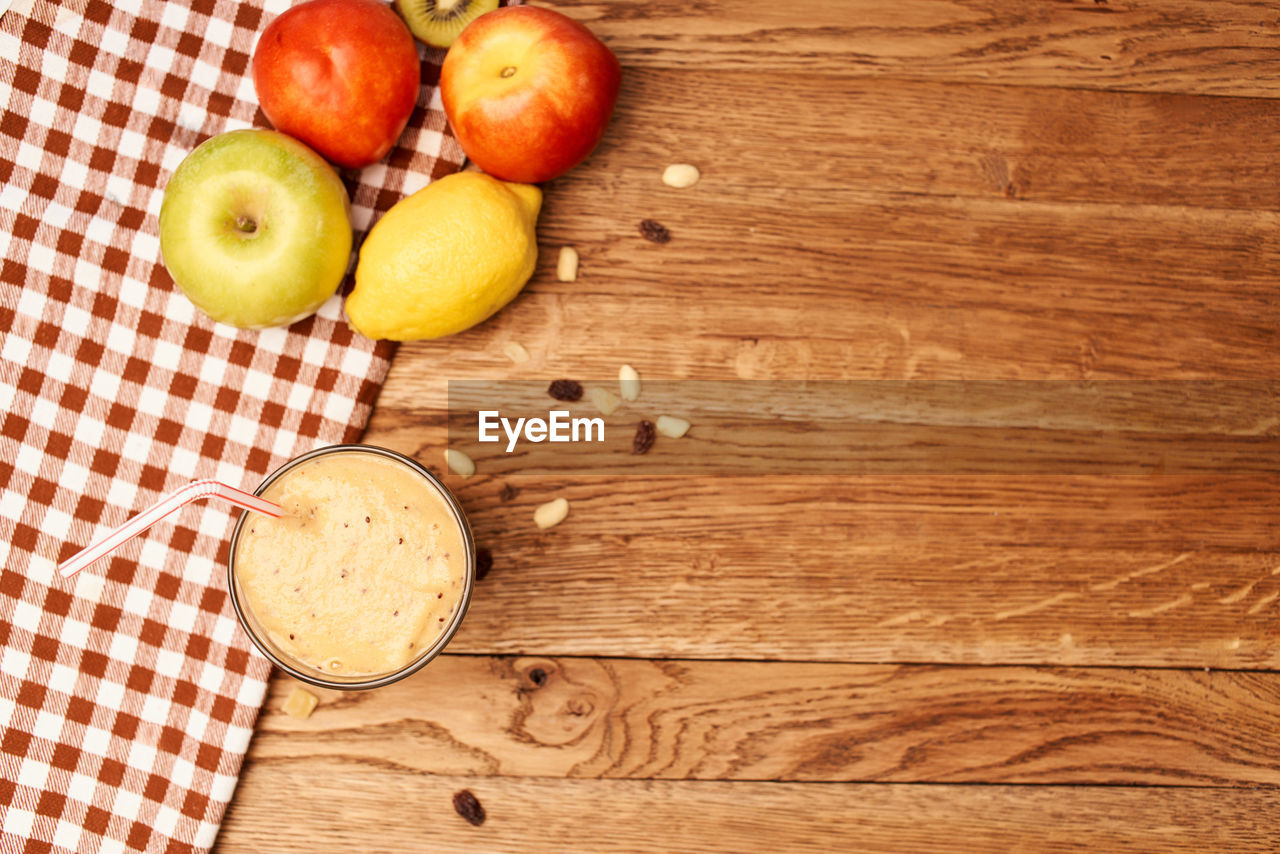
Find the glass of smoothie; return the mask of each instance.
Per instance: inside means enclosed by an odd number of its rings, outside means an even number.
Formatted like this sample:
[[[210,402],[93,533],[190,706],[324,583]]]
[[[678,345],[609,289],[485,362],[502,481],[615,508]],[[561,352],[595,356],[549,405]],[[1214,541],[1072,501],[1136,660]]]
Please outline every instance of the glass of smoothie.
[[[455,497],[430,471],[411,458],[381,447],[347,444],[316,449],[285,464],[265,480],[255,493],[282,505],[286,513],[278,519],[245,512],[237,522],[230,543],[229,587],[236,614],[254,644],[280,668],[309,685],[339,689],[370,689],[388,684],[420,670],[448,644],[466,614],[475,581],[474,543],[467,519]]]

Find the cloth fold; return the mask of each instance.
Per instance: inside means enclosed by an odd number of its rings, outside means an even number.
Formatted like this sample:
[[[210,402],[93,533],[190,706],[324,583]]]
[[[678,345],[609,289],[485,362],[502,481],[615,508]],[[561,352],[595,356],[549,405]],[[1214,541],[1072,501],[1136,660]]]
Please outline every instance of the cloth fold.
[[[248,73],[254,43],[265,23],[291,5],[285,0],[80,0],[61,5],[35,0],[0,16],[0,547],[0,851],[203,851],[210,848],[234,786],[266,688],[270,664],[253,650],[235,620],[226,593],[226,544],[237,511],[211,503],[194,504],[69,581],[56,577],[56,564],[189,479],[212,477],[251,491],[274,467],[315,446],[358,440],[389,365],[393,347],[354,335],[342,317],[340,296],[291,328],[251,332],[213,323],[176,290],[159,260],[157,219],[165,182],[188,152],[213,134],[241,127],[265,127]],[[423,87],[408,129],[388,158],[359,172],[345,172],[357,237],[395,201],[462,165],[463,153],[449,134],[435,85],[442,53],[423,50]]]

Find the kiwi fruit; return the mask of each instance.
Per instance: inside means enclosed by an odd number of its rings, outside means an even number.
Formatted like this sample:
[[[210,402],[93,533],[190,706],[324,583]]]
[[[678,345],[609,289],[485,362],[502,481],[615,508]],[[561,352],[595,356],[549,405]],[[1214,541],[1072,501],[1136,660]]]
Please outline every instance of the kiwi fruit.
[[[479,16],[498,7],[500,0],[395,0],[397,8],[415,37],[429,45],[442,48],[449,48],[466,25]]]

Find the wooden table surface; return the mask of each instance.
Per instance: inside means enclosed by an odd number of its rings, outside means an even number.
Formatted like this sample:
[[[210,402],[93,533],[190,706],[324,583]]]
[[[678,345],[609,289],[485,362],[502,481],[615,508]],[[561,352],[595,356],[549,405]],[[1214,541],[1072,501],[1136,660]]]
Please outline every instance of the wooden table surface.
[[[1280,478],[1227,472],[1125,476],[493,477],[482,473],[454,484],[494,562],[449,653],[410,680],[369,694],[326,693],[309,721],[279,711],[292,683],[276,678],[219,841],[220,852],[407,851],[679,851],[1272,850],[1280,831]],[[440,464],[448,378],[610,378],[627,362],[652,379],[1271,379],[1280,376],[1276,295],[1280,280],[1280,16],[1273,4],[1246,0],[707,0],[585,0],[555,5],[589,24],[621,57],[625,82],[609,136],[588,163],[546,187],[538,271],[521,297],[495,319],[456,338],[401,347],[364,439]],[[532,508],[562,494],[574,509],[559,528],[537,531]],[[689,191],[665,188],[659,174],[671,162],[697,163],[704,179]],[[453,813],[451,795],[464,787],[477,794],[489,818],[474,828]],[[557,247],[570,244],[582,254],[578,282],[555,281]],[[652,217],[673,232],[665,246],[641,240],[636,224]],[[501,350],[514,339],[533,355],[518,367]]]

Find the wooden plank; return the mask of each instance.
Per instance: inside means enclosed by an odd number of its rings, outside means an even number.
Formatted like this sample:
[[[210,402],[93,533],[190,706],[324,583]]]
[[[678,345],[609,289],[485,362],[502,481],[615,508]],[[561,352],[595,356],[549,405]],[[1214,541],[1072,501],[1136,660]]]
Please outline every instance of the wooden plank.
[[[583,401],[565,402],[550,398],[547,380],[490,380],[449,383],[449,443],[469,456],[486,475],[501,477],[520,475],[614,476],[697,475],[1017,475],[1021,476],[1183,474],[1268,476],[1280,470],[1280,447],[1274,427],[1280,423],[1280,383],[1259,381],[1164,382],[926,381],[807,381],[663,380],[650,377],[643,380],[643,399],[605,417],[589,400],[593,385]],[[635,454],[636,425],[640,418],[661,419],[656,413],[676,414],[697,426],[677,441],[660,440],[651,453]],[[562,441],[527,441],[511,423],[547,418]],[[617,388],[617,380],[607,379],[602,388]]]
[[[545,376],[551,371],[581,378],[612,377],[624,360],[657,377],[859,379],[962,378],[1192,378],[1276,376],[1279,354],[1274,283],[1280,264],[1272,213],[1020,203],[1002,200],[877,197],[860,193],[790,191],[794,204],[766,203],[743,193],[713,187],[678,198],[665,195],[653,176],[634,171],[609,194],[551,190],[542,222],[542,262],[526,292],[494,320],[447,340],[402,346],[380,405],[394,407],[440,405],[445,378]],[[555,246],[574,244],[583,258],[577,283],[554,282]],[[677,237],[657,247],[640,239],[634,224],[648,215],[667,221]],[[534,359],[515,368],[500,349],[508,339],[523,342]]]
[[[654,185],[667,162],[698,163],[705,176],[694,192],[667,191],[667,197],[692,202],[735,192],[794,214],[807,210],[805,204],[787,204],[795,191],[879,190],[1034,201],[1140,204],[1276,210],[1280,192],[1272,180],[1268,141],[1280,130],[1280,104],[1273,98],[1242,98],[984,85],[953,85],[946,82],[747,72],[637,70],[626,77],[611,130],[586,167],[572,171],[558,182],[585,189],[575,196],[606,195],[638,165],[647,163]],[[704,132],[708,109],[716,115],[715,133]]]
[[[505,658],[446,655],[416,676],[381,691],[355,694],[324,691],[315,714],[301,722],[279,711],[297,683],[281,675],[272,687],[250,754],[253,763],[324,757],[338,765],[362,764],[435,774],[529,777],[718,780],[1143,784],[1280,786],[1280,736],[1273,722],[1280,699],[1280,674],[1204,671],[990,667],[881,666],[801,663],[662,661],[585,658]]]
[[[509,509],[477,517],[477,537],[495,551],[496,570],[479,592],[455,645],[460,652],[526,652],[708,658],[716,657],[875,662],[1056,663],[1276,668],[1280,662],[1275,616],[1280,583],[1275,552],[1206,549],[1118,551],[1096,543],[1052,547],[1020,546],[1016,534],[1034,538],[1017,517],[991,520],[1009,539],[966,538],[980,522],[976,509],[958,511],[952,540],[929,537],[947,526],[941,515],[930,520],[905,501],[883,516],[855,500],[838,509],[851,492],[810,483],[791,492],[760,489],[757,483],[707,482],[697,486],[672,478],[676,483],[570,485],[540,484],[521,493]],[[533,506],[561,494],[573,507],[569,520],[551,532],[536,532],[530,525]],[[875,531],[892,517],[898,524]]]
[[[1280,223],[1280,215],[1270,212],[956,198],[850,188],[819,191],[799,188],[759,191],[733,187],[734,174],[708,178],[709,187],[680,198],[664,193],[637,163],[632,174],[606,197],[570,188],[549,190],[539,230],[546,249],[572,241],[583,255],[578,282],[555,282],[555,251],[545,251],[532,282],[542,294],[604,296],[633,300],[708,298],[707,318],[713,319],[728,295],[768,300],[766,307],[842,298],[831,309],[871,299],[896,309],[909,302],[927,313],[932,304],[923,300],[929,289],[955,309],[1010,307],[1051,316],[1074,312],[1136,315],[1197,306],[1228,314],[1236,304],[1272,314],[1267,287],[1280,267],[1280,244],[1268,230]],[[661,219],[673,233],[672,242],[658,247],[641,240],[636,224],[643,218]],[[780,170],[773,174],[780,181],[792,180]],[[782,196],[795,202],[795,210],[782,203]]]
[[[732,286],[701,279],[706,298],[682,298],[652,296],[546,293],[539,282],[508,308],[504,316],[447,341],[417,342],[401,347],[383,395],[386,406],[443,406],[447,380],[477,377],[610,379],[625,362],[654,378],[755,379],[1157,379],[1268,378],[1276,375],[1280,354],[1271,308],[1252,315],[1243,307],[1209,305],[1188,290],[1161,305],[1165,295],[1137,302],[1119,302],[1105,313],[1074,309],[1068,295],[1037,309],[1004,306],[993,292],[987,305],[946,305],[948,281],[934,280],[936,302],[926,300],[930,278],[921,275],[911,289],[921,302],[908,307],[905,294],[882,300],[853,293],[860,287],[887,293],[894,285],[863,272],[847,274],[845,295],[832,289],[830,299],[734,296]],[[510,339],[522,343],[534,359],[514,369],[501,348]]]
[[[1274,850],[1274,835],[1267,821],[1280,807],[1280,792],[1274,789],[1199,789],[1079,787],[576,780],[428,775],[387,766],[305,759],[251,763],[227,814],[216,850],[221,854],[332,851],[403,852],[658,852],[829,851],[842,850],[920,852],[1024,851],[1243,852]],[[488,815],[481,827],[469,826],[451,808],[452,795],[465,788],[474,792]]]
[[[492,475],[482,469],[472,478],[460,479],[443,467],[443,449],[448,442],[447,420],[442,409],[401,409],[379,406],[364,439],[415,457],[444,477],[464,503],[479,534],[510,553],[529,543],[526,517],[549,494],[571,486],[577,500],[592,503],[591,516],[574,516],[579,545],[597,536],[606,550],[629,541],[634,519],[664,527],[696,546],[699,538],[726,532],[758,549],[771,537],[801,549],[809,536],[817,546],[829,538],[822,531],[835,522],[848,534],[839,542],[888,547],[910,541],[927,547],[1089,549],[1105,552],[1250,552],[1268,557],[1280,550],[1280,530],[1272,522],[1280,501],[1280,481],[1274,475],[1008,475],[958,476],[934,474],[852,476],[848,475],[684,477],[662,468],[652,477],[640,471],[605,482],[587,473],[554,476]],[[651,412],[644,408],[643,395],[636,412],[607,419],[613,430]],[[673,514],[673,507],[683,505],[695,513],[687,519]]]
[[[887,3],[870,0],[793,0],[782,5],[743,0],[712,0],[694,5],[676,0],[555,1],[554,6],[585,22],[618,53],[626,67],[667,68],[694,71],[709,69],[748,69],[761,76],[792,71],[887,78],[902,77],[1023,85],[1142,90],[1274,97],[1280,93],[1280,77],[1273,58],[1280,43],[1274,7],[1250,0],[1152,0],[1064,0],[1031,4],[1017,0],[909,0]]]

